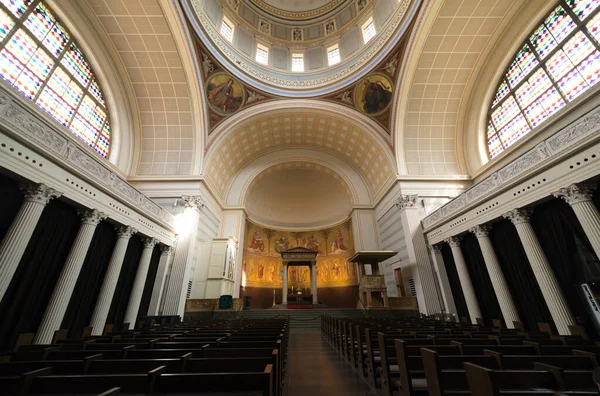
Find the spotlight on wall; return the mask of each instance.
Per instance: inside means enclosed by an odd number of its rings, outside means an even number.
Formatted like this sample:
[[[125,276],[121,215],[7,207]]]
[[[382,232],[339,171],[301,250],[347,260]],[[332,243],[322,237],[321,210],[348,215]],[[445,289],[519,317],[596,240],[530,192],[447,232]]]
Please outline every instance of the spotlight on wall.
[[[174,216],[174,227],[176,231],[180,238],[188,235],[191,230],[192,218],[191,212],[190,214],[191,209],[187,208],[185,211]]]

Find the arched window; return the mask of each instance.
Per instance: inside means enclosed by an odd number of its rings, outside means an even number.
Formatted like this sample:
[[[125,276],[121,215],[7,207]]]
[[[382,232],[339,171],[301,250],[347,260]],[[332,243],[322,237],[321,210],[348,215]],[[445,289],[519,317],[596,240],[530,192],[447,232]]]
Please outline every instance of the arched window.
[[[110,124],[105,102],[98,83],[87,61],[71,35],[55,17],[44,3],[38,0],[0,0],[0,76],[59,122],[104,157],[108,157],[110,141]]]
[[[533,32],[523,44],[500,81],[489,110],[487,132],[489,155],[492,159],[546,120],[580,95],[600,81],[600,0],[561,0],[551,12]]]

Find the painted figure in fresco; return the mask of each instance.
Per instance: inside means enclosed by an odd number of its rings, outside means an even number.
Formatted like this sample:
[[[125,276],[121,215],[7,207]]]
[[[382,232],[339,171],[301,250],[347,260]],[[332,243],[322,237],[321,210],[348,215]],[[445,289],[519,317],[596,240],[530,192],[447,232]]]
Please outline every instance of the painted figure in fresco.
[[[326,261],[322,263],[321,264],[320,278],[319,281],[324,282],[328,280],[328,268],[327,264],[328,264]]]
[[[264,273],[264,263],[261,261],[259,264],[258,270],[258,274],[257,279],[263,279]]]
[[[233,96],[234,92],[233,87],[234,81],[230,78],[225,84],[225,82],[218,85],[210,91],[208,95],[208,99],[211,104],[220,108],[224,112],[225,112],[232,107],[234,103]]]
[[[270,282],[273,282],[274,280],[275,270],[275,266],[274,264],[270,264],[269,269],[269,273],[268,277]]]
[[[333,254],[339,254],[348,250],[344,243],[344,237],[340,230],[338,229],[334,240],[332,243],[331,250]]]
[[[275,251],[278,253],[282,253],[280,252],[289,248],[289,241],[287,237],[283,236],[280,239],[275,242]]]
[[[247,273],[247,278],[249,279],[253,278],[254,274],[254,261],[251,259],[250,258],[248,265],[246,275]]]
[[[319,250],[319,246],[321,246],[313,234],[309,239],[306,244],[306,248],[308,248],[316,251],[320,253]]]
[[[368,79],[364,80],[365,87],[362,100],[364,112],[370,114],[377,113],[385,108],[389,103],[391,101],[392,95],[391,87],[386,87],[380,80],[373,83]]]
[[[309,277],[310,271],[309,267],[303,267],[301,281],[303,283],[308,283],[309,281]]]
[[[292,282],[296,282],[297,280],[297,267],[295,266],[291,266],[289,269],[289,280]]]
[[[251,243],[250,242],[249,249],[250,249],[255,251],[264,252],[264,243],[262,239],[262,237],[258,231],[256,231],[253,235]]]
[[[335,261],[334,262],[332,268],[333,270],[334,280],[341,280],[341,274],[339,265],[337,260]]]

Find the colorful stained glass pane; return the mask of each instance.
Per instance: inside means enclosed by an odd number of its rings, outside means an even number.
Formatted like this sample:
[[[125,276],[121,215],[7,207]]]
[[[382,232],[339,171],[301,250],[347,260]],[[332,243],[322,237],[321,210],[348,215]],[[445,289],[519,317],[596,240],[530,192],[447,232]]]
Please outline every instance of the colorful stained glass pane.
[[[582,62],[577,68],[581,74],[590,85],[591,86],[595,85],[600,79],[600,51],[595,51]]]
[[[43,3],[39,3],[35,8],[29,15],[27,19],[24,24],[32,33],[36,37],[41,41],[45,38],[47,34],[51,29],[55,22],[55,19]]]
[[[0,10],[0,42],[2,42],[8,33],[13,27],[15,24],[14,20],[5,12],[1,9]]]
[[[54,63],[52,59],[43,49],[39,48],[26,66],[30,69],[40,78],[43,80],[45,80],[52,67]]]
[[[70,38],[67,32],[61,25],[57,23],[52,28],[49,34],[45,38],[43,42],[44,46],[51,52],[53,56],[57,57],[63,50],[66,46]]]
[[[576,69],[574,69],[566,75],[560,80],[558,82],[560,89],[566,97],[568,101],[571,101],[584,92],[590,87]]]
[[[72,109],[63,102],[59,95],[55,92],[47,85],[42,92],[38,97],[36,104],[52,116],[59,122],[63,125],[67,125],[72,116]]]
[[[557,45],[556,41],[548,29],[545,25],[541,25],[536,30],[530,38],[530,40],[534,46],[535,49],[541,58],[544,59]]]
[[[510,123],[500,130],[499,135],[500,139],[505,147],[508,147],[523,136],[530,131],[530,127],[522,114],[517,115]]]
[[[552,82],[548,76],[544,69],[538,69],[528,80],[529,84],[532,88],[534,92],[535,97],[537,97],[547,90],[551,85],[552,87]]]
[[[18,18],[21,17],[34,0],[1,0],[1,3],[11,12]]]
[[[43,81],[35,73],[28,69],[25,69],[14,84],[15,87],[24,94],[27,98],[32,99],[35,95],[39,89]]]
[[[497,135],[495,134],[489,138],[488,141],[488,148],[489,150],[490,158],[494,158],[496,156],[504,150],[500,141]]]
[[[517,60],[514,60],[511,64],[506,75],[508,81],[511,87],[514,88],[524,77],[523,73],[518,64]]]
[[[488,121],[487,134],[488,138],[494,134],[496,133],[495,129],[491,121]]]
[[[77,107],[83,95],[83,91],[75,82],[71,81],[69,85],[69,89],[63,94],[63,99],[70,107],[75,108]]]
[[[37,48],[37,44],[35,42],[23,29],[19,29],[11,38],[7,44],[4,50],[8,50],[21,62],[25,64],[27,63]]]
[[[575,23],[572,19],[567,13],[562,6],[558,6],[546,20],[545,23],[548,28],[558,43],[562,42],[576,27]]]
[[[521,69],[526,76],[533,68],[539,64],[535,56],[529,46],[525,45],[518,53],[516,59]]]
[[[84,120],[82,116],[78,113],[75,117],[70,127],[71,131],[88,145],[93,147],[94,144],[98,136],[98,132],[90,125]]]
[[[500,129],[507,123],[520,111],[517,104],[512,96],[509,96],[502,104],[499,108],[492,113],[492,120],[496,129]]]
[[[78,111],[78,115],[79,113],[86,121],[90,121],[92,119],[93,115],[94,109],[96,106],[94,102],[90,97],[86,95],[83,100]]]
[[[71,80],[68,74],[61,68],[57,67],[52,74],[48,84],[51,88],[61,96],[62,96],[69,85]]]
[[[540,125],[544,121],[548,118],[548,114],[537,100],[530,105],[530,106],[525,109],[525,114],[531,125],[534,128]]]
[[[594,10],[600,6],[600,0],[570,0],[566,2],[571,7],[580,20],[585,20]]]
[[[90,93],[97,101],[103,105],[105,105],[104,99],[97,82],[95,79],[93,79],[88,89]]]
[[[565,103],[555,87],[553,86],[540,97],[540,102],[548,114],[549,116],[553,114],[565,106]]]
[[[86,87],[91,77],[91,72],[90,68],[88,64],[85,60],[82,54],[79,50],[75,44],[71,44],[67,52],[64,56],[61,62],[65,67],[79,82]]]
[[[515,93],[516,96],[519,103],[523,108],[527,106],[535,99],[538,99],[534,89],[529,82],[524,82]]]
[[[110,126],[107,121],[104,126],[101,134],[97,142],[95,149],[98,153],[105,157],[109,156],[108,155],[110,142]]]
[[[595,48],[590,40],[583,32],[579,31],[567,42],[563,48],[564,51],[572,62],[574,65],[579,63],[592,52]]]
[[[0,53],[0,76],[4,79],[12,84],[17,78],[20,72],[23,70],[24,66],[16,57],[5,49]]]
[[[555,81],[560,79],[571,70],[572,70],[574,66],[565,53],[562,49],[556,52],[549,60],[547,63],[547,67],[550,73],[554,77]]]
[[[101,129],[103,123],[106,117],[106,113],[98,106],[95,108],[92,116],[91,123],[96,129]]]
[[[600,42],[600,13],[593,18],[588,22],[586,26],[589,32],[593,35],[596,40],[596,41]]]

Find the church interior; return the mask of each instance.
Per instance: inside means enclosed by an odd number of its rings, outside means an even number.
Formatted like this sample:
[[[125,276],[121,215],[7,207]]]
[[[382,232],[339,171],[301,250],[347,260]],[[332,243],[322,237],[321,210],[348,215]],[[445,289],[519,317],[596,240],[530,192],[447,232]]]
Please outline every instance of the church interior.
[[[0,395],[52,395],[175,394],[292,396],[311,394],[394,396],[461,394],[477,396],[520,395],[594,395],[600,388],[600,57],[600,0],[0,0]]]

